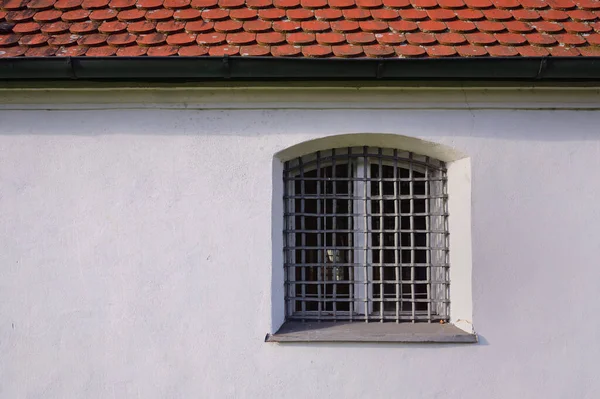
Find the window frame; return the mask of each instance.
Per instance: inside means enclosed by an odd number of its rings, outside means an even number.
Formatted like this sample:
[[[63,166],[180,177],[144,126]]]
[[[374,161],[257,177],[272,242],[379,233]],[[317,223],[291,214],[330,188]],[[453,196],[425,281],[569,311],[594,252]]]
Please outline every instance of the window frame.
[[[455,146],[456,140],[435,134],[435,141],[431,141],[427,136],[409,136],[396,133],[357,133],[325,135],[316,132],[296,136],[274,152],[271,167],[272,188],[271,195],[271,241],[272,252],[270,268],[270,316],[265,320],[268,331],[263,341],[271,343],[368,343],[477,343],[478,339],[473,323],[473,275],[471,207],[471,158]],[[450,258],[450,281],[450,298],[452,305],[449,323],[387,323],[299,322],[285,321],[285,289],[283,248],[284,210],[283,194],[284,190],[282,175],[285,162],[320,150],[365,145],[376,147],[394,148],[429,156],[445,162],[447,167],[448,219]]]

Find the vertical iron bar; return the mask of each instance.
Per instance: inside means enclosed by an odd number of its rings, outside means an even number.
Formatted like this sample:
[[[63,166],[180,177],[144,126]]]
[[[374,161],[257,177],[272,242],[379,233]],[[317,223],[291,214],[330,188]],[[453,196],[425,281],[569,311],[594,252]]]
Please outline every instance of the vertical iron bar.
[[[410,249],[411,257],[410,255],[411,287],[411,320],[414,324],[415,320],[416,307],[415,296],[415,252],[414,248],[415,244],[414,229],[414,202],[413,195],[414,193],[413,188],[414,184],[413,167],[413,155],[412,151],[409,155],[409,200],[410,208],[409,212],[410,228],[410,243],[411,251]]]
[[[450,311],[449,307],[452,306],[447,301],[450,296],[449,289],[450,280],[448,264],[449,266],[449,237],[448,233],[449,229],[448,220],[447,194],[447,177],[445,168],[445,164],[443,164],[444,170],[443,168],[442,191],[442,201],[443,217],[444,243],[444,263],[446,267],[443,268],[444,272],[444,280],[445,284],[444,297],[444,302],[442,306],[444,313],[443,317],[448,320]]]
[[[332,244],[333,262],[331,270],[332,271],[333,289],[333,317],[336,321],[337,302],[336,304],[337,296],[337,284],[335,283],[337,280],[337,272],[338,268],[337,263],[338,262],[337,255],[338,252],[336,236],[336,214],[337,210],[336,189],[336,176],[337,178],[336,168],[335,149],[332,149],[332,167],[331,180],[333,184],[332,191]]]
[[[321,285],[322,280],[321,275],[322,264],[323,265],[321,253],[323,249],[321,246],[321,196],[321,183],[320,179],[321,175],[320,154],[320,151],[316,151],[316,163],[317,191],[316,195],[317,207],[317,257],[317,277],[318,315],[319,322],[321,319],[322,305],[323,303],[322,298]],[[326,247],[326,217],[323,218],[325,223],[323,237]],[[324,199],[324,214],[326,214],[326,204]],[[322,289],[327,289],[324,285]]]
[[[349,303],[349,318],[351,322],[353,320],[354,306],[354,286],[355,282],[354,269],[354,265],[347,268],[350,282],[349,287],[349,297],[351,301]],[[348,179],[347,183],[348,197],[353,197],[354,195],[353,169],[351,160],[352,148],[348,147],[347,168]],[[353,216],[348,216],[348,259],[348,263],[354,263],[354,255],[352,249],[354,241],[353,239],[352,232],[354,229]],[[348,214],[351,215],[354,213],[352,200],[348,198]]]
[[[368,272],[368,255],[369,247],[368,232],[369,228],[368,217],[368,208],[367,204],[368,198],[368,160],[368,148],[366,145],[363,149],[363,174],[365,181],[363,193],[363,199],[364,235],[364,273],[365,295],[365,322],[369,322],[369,294],[368,287],[369,283]]]
[[[301,306],[302,316],[304,317],[306,313],[306,269],[305,271],[306,266],[304,266],[306,262],[306,235],[304,231],[305,229],[305,191],[304,168],[302,157],[299,158],[299,163],[301,182],[301,227],[302,232],[301,235],[301,241],[302,245],[301,254],[301,261],[303,265],[301,268],[301,278],[302,282],[301,289]]]
[[[425,192],[424,190],[425,198],[425,214],[426,246],[426,269],[427,291],[427,308],[428,322],[431,323],[432,319],[432,312],[431,271],[431,246],[432,240],[430,240],[432,227],[430,213],[430,201],[429,194],[431,191],[429,188],[429,164],[430,160],[427,156],[425,161],[427,165],[425,168]]]
[[[380,322],[384,322],[384,283],[383,285],[384,277],[384,270],[383,266],[384,262],[383,255],[384,257],[384,232],[384,217],[383,182],[383,175],[382,156],[383,158],[382,148],[378,148],[378,165],[379,171],[378,180],[378,189],[380,198],[379,202],[380,202],[379,210],[380,216],[379,215],[380,220],[379,245],[380,277]]]
[[[399,194],[398,163],[398,152],[396,148],[393,153],[394,163],[393,167],[394,201],[394,252],[395,274],[396,290],[395,288],[396,300],[396,310],[395,319],[396,323],[400,323],[401,295],[401,284],[400,282],[401,278],[399,264],[399,246],[398,244],[399,236],[398,232],[400,227],[399,222],[400,217]]]
[[[288,175],[289,161],[284,163],[283,181],[284,189],[284,222],[283,226],[284,230],[283,237],[284,246],[283,250],[284,254],[284,285],[285,283],[284,291],[287,296],[285,303],[285,315],[286,319],[291,316],[290,301],[289,297],[296,296],[292,294],[292,286],[290,283],[289,273],[290,273],[289,267],[290,261],[288,254],[289,242],[289,233],[285,233],[289,230],[289,217],[290,219],[288,202],[291,201],[287,198],[288,192]]]

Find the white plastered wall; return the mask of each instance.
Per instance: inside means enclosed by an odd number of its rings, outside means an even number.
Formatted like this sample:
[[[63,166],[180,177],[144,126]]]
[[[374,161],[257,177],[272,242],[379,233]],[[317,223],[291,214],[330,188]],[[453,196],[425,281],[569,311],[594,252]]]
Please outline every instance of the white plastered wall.
[[[269,89],[259,93],[176,90],[164,94],[139,90],[133,97],[127,92],[3,92],[0,123],[0,398],[296,398],[309,397],[380,398],[596,398],[600,387],[597,377],[599,304],[595,297],[600,276],[597,227],[600,223],[600,179],[595,178],[600,167],[600,115],[596,91],[479,90],[407,91],[387,89],[314,91],[295,95],[294,91]],[[453,148],[468,157],[451,163],[458,174],[471,168],[472,288],[472,319],[480,340],[476,345],[307,344],[281,345],[263,343],[265,334],[272,330],[277,310],[272,307],[273,241],[281,236],[272,224],[274,154],[296,144],[326,136],[367,132],[408,136]],[[451,217],[468,216],[468,210],[451,204]],[[453,307],[470,301],[452,293]]]

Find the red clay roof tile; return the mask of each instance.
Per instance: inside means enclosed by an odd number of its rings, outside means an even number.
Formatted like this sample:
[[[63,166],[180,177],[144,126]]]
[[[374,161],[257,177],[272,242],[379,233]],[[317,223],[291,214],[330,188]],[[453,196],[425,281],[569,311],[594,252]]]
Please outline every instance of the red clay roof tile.
[[[352,21],[342,20],[344,21],[339,21],[331,22],[330,26],[331,26],[332,30],[336,32],[354,32],[359,30],[360,26],[358,22],[356,21]]]
[[[585,33],[590,32],[595,29],[594,28],[594,24],[587,24],[579,22],[565,22],[561,24],[563,27],[567,32],[576,34],[579,33]]]
[[[511,12],[514,18],[515,19],[521,21],[535,21],[540,19],[541,17],[537,11],[528,9],[519,9],[517,10],[512,10]]]
[[[244,21],[249,20],[255,19],[258,15],[258,11],[254,9],[244,8],[240,9],[234,9],[230,10],[229,17],[234,20]]]
[[[356,4],[354,0],[329,0],[328,3],[331,8],[337,8],[342,9],[356,7]]]
[[[527,23],[520,21],[508,21],[510,22],[505,22],[504,25],[509,32],[514,33],[526,33],[531,32],[535,30],[529,23]]]
[[[63,33],[70,31],[69,30],[70,25],[64,22],[53,22],[55,23],[43,24],[41,27],[41,31],[47,34],[52,35],[57,35]]]
[[[242,46],[240,49],[240,55],[245,56],[266,56],[270,55],[270,50],[269,46],[260,45],[258,44],[254,44],[256,45]]]
[[[448,29],[445,23],[438,21],[424,21],[417,23],[418,28],[423,32],[431,33],[442,32],[446,31]]]
[[[17,47],[13,47],[3,48],[0,52],[0,57],[5,58],[12,57],[16,57],[24,55],[27,50],[27,47],[23,47],[15,46]]]
[[[299,32],[295,33],[288,33],[286,37],[287,42],[293,45],[308,45],[314,43],[316,38],[315,34],[303,32]]]
[[[312,20],[310,21],[305,21],[301,23],[301,28],[306,32],[312,33],[325,32],[330,30],[330,24],[325,21]],[[262,32],[266,32],[266,31],[270,30],[270,23],[269,25],[269,29],[262,30]],[[247,29],[250,31],[252,30]]]
[[[184,46],[193,44],[196,40],[196,36],[195,34],[187,33],[177,33],[179,34],[168,35],[167,38],[167,44],[177,46]]]
[[[388,32],[384,33],[380,33],[375,35],[376,39],[377,39],[378,43],[388,45],[399,45],[405,42],[406,40],[404,34],[392,32]]]
[[[490,46],[486,48],[487,51],[490,56],[501,57],[508,57],[515,56],[519,55],[518,51],[513,48],[514,47],[506,46],[499,45],[497,46]]]
[[[24,55],[28,57],[46,57],[53,56],[56,52],[57,49],[54,47],[30,47],[25,53]]]
[[[183,31],[185,27],[185,23],[180,21],[168,20],[170,21],[166,21],[158,22],[156,26],[156,30],[161,33],[169,34],[173,34],[178,33]]]
[[[456,9],[465,7],[465,3],[461,0],[438,0],[438,4],[443,8]]]
[[[76,9],[81,6],[83,0],[59,0],[54,4],[54,8],[65,11],[67,10]]]
[[[28,0],[7,0],[3,2],[2,9],[7,10],[18,10],[26,8],[26,6],[28,2]]]
[[[258,14],[259,18],[264,20],[271,21],[284,19],[286,15],[285,11],[281,9],[276,8],[273,8],[269,9],[262,9],[258,11]]]
[[[266,21],[257,19],[258,20],[247,21],[243,23],[243,27],[246,32],[253,33],[258,33],[271,31],[271,28],[272,24],[270,21]]]
[[[363,46],[363,50],[366,56],[375,58],[382,57],[389,57],[395,55],[395,51],[394,51],[393,47],[386,45],[377,44],[371,45]]]
[[[225,45],[218,45],[220,46],[215,46],[209,47],[209,55],[212,56],[222,56],[226,55],[233,56],[238,54],[239,52],[239,46]]]
[[[472,32],[477,30],[477,29],[476,25],[472,22],[464,21],[447,21],[446,25],[450,31],[454,32],[467,33]]]
[[[32,20],[36,13],[36,10],[27,9],[26,10],[12,11],[10,11],[6,12],[5,17],[6,20],[12,22],[24,22]]]
[[[109,4],[109,7],[116,10],[126,9],[135,7],[136,3],[136,0],[111,0]],[[189,0],[188,3],[189,5]]]
[[[434,35],[429,33],[407,33],[406,38],[409,43],[413,45],[429,45],[433,44],[437,41],[436,40]]]
[[[241,32],[237,33],[230,33],[226,35],[226,40],[228,44],[240,46],[241,45],[246,45],[254,43],[256,39],[256,33],[246,32]]]
[[[295,8],[300,6],[300,0],[274,0],[273,4],[275,5],[273,6],[280,9]]]
[[[301,47],[287,44],[283,45],[277,46],[272,46],[271,49],[271,53],[273,56],[277,56],[288,57],[297,56],[301,54]]]
[[[56,51],[55,55],[58,56],[71,56],[73,57],[85,55],[86,52],[88,48],[87,47],[75,45],[75,46],[66,46],[61,47]]]
[[[40,46],[46,44],[49,38],[50,37],[44,34],[32,34],[30,35],[26,35],[21,37],[19,41],[19,44],[23,46],[27,46],[31,47]]]
[[[207,47],[194,45],[190,45],[188,46],[184,46],[179,48],[178,55],[183,56],[202,56],[208,54],[208,49]]]
[[[426,47],[427,54],[431,57],[446,57],[455,56],[456,54],[456,50],[451,46],[442,45],[438,45],[436,46],[430,46]]]
[[[90,13],[89,18],[90,20],[95,21],[109,21],[117,18],[118,13],[116,10],[110,9],[98,9],[100,10],[95,10]]]
[[[526,39],[531,45],[540,46],[549,46],[554,45],[558,42],[557,41],[554,36],[548,35],[547,34],[533,33],[534,34],[529,34],[525,35]]]
[[[549,55],[549,51],[542,47],[528,46],[520,46],[515,49],[518,51],[521,56],[530,57],[540,57]]]
[[[137,46],[133,45],[135,46],[121,47],[117,50],[116,56],[124,56],[128,57],[135,56],[141,56],[146,54],[148,49],[147,47],[141,47]]]
[[[553,47],[549,49],[551,55],[554,56],[579,56],[580,54],[579,50],[575,48],[559,47]]]
[[[117,18],[120,20],[127,21],[138,21],[144,19],[146,12],[146,10],[140,9],[128,9],[130,10],[125,10],[121,11],[117,14]]]
[[[345,58],[362,56],[364,54],[362,46],[359,46],[346,44],[344,45],[333,46],[332,49],[335,56]]]
[[[31,22],[26,22],[22,23],[19,23],[15,25],[11,30],[15,33],[21,34],[36,33],[40,31],[40,25],[39,23]]]
[[[396,46],[395,49],[397,55],[401,57],[419,57],[425,55],[426,53],[425,49],[422,47],[409,44],[406,45]]]
[[[439,34],[436,34],[435,37],[438,43],[446,45],[457,45],[466,43],[466,39],[464,35],[456,33],[443,33]]]
[[[137,38],[137,36],[133,34],[129,33],[124,33],[120,34],[112,35],[107,39],[107,43],[112,46],[118,47],[131,45],[135,43]]]
[[[382,1],[384,5],[385,6],[391,8],[407,8],[411,6],[410,1],[408,0],[384,0]]]
[[[64,35],[59,35],[53,36],[48,39],[48,44],[52,46],[66,46],[77,43],[76,42],[79,37],[78,35],[66,34],[62,34]]]
[[[465,36],[468,42],[475,45],[483,45],[487,46],[495,44],[497,41],[494,35],[490,33],[485,33],[481,32],[483,33],[476,33],[466,34]]]
[[[16,34],[0,34],[0,47],[6,47],[11,46],[17,43],[18,43],[19,40],[21,36]]]
[[[290,32],[295,32],[300,30],[301,28],[301,23],[297,21],[291,21],[288,20],[284,21],[275,21],[272,26],[273,30],[277,32],[281,32],[285,33]]]
[[[455,10],[455,14],[456,14],[458,19],[462,20],[473,21],[481,20],[485,18],[484,14],[480,10],[472,9],[462,9],[458,10]]]
[[[332,50],[331,46],[322,45],[318,44],[303,46],[302,53],[307,57],[326,57],[332,55]]]
[[[100,47],[91,47],[87,50],[86,55],[89,56],[100,56],[102,57],[115,55],[117,50],[117,48],[109,46],[102,46]]]
[[[416,23],[411,21],[394,21],[389,23],[389,25],[392,31],[401,32],[414,32],[418,30],[418,27]]]
[[[256,40],[258,44],[267,46],[268,45],[274,45],[281,44],[285,43],[285,35],[279,32],[270,32],[266,33],[260,33],[256,35]]]
[[[371,10],[371,16],[372,16],[374,20],[388,21],[395,20],[399,18],[399,14],[397,10],[390,9],[380,8],[382,9],[377,9]]]
[[[455,48],[459,55],[463,56],[464,57],[471,57],[484,56],[488,54],[485,47],[481,46],[467,45],[464,45],[460,46],[456,46]]]

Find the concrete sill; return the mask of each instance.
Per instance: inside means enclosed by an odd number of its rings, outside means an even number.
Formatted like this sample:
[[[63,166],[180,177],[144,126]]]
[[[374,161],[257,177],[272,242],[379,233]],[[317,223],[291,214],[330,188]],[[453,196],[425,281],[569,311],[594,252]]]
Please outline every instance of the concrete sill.
[[[477,335],[466,332],[450,324],[424,323],[386,323],[372,322],[368,323],[362,322],[294,322],[285,322],[275,334],[267,334],[264,342],[275,342],[279,343],[294,342],[364,342],[387,343],[477,343]]]

